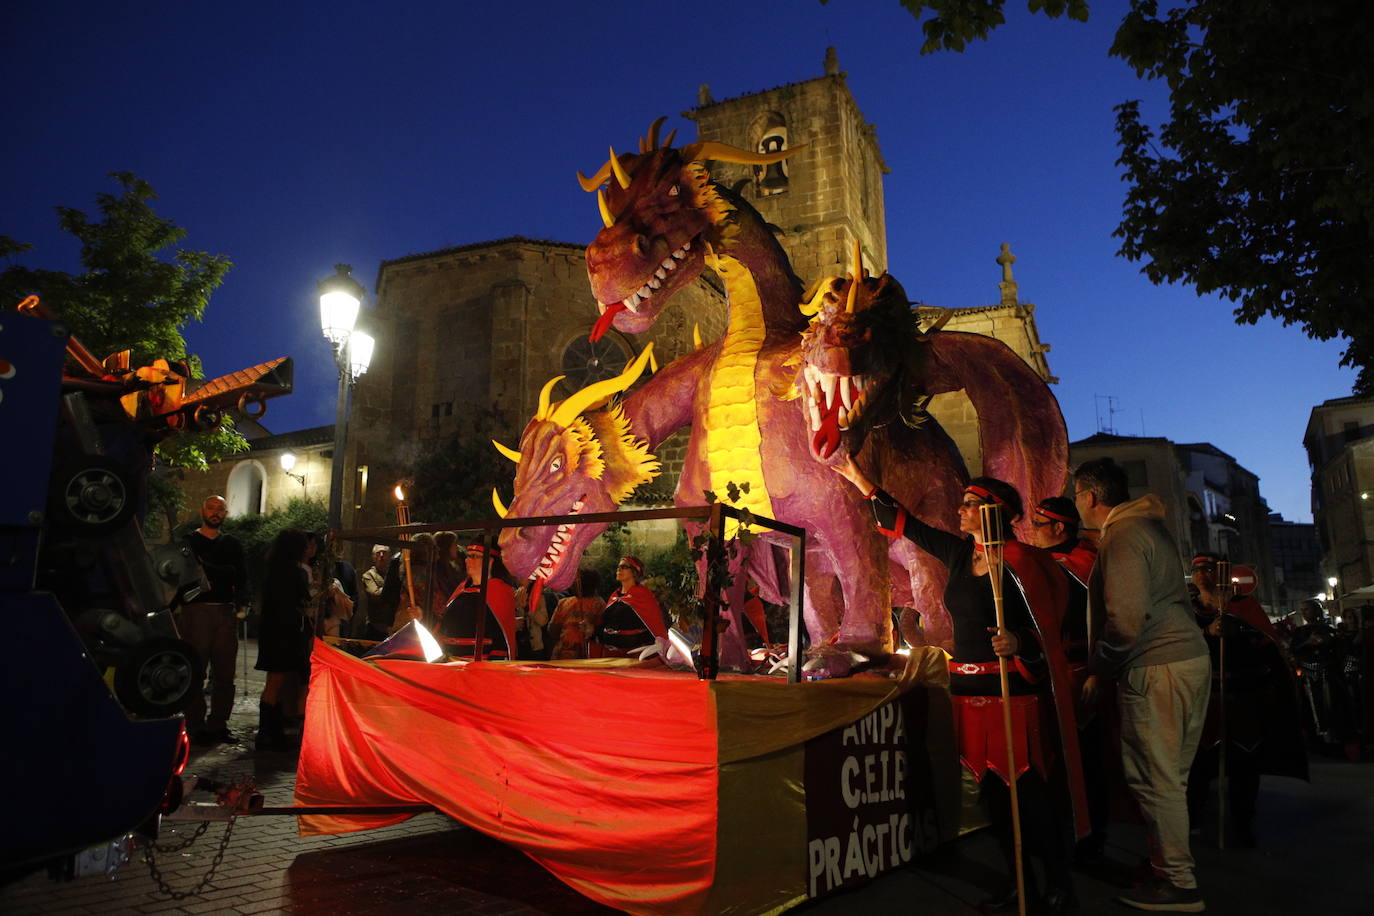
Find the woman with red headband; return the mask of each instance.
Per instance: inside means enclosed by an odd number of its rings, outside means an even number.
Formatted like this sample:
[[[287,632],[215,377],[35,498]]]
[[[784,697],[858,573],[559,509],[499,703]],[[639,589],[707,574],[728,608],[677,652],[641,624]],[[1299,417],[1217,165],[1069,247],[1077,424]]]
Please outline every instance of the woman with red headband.
[[[667,625],[661,608],[652,591],[642,584],[644,565],[637,557],[626,555],[619,560],[615,573],[618,586],[608,599],[596,636],[601,656],[625,656],[635,650],[654,643],[656,638],[667,636]],[[598,654],[593,646],[593,657]]]
[[[484,658],[500,660],[515,657],[516,619],[514,593],[510,575],[502,561],[499,547],[493,546],[487,586],[486,602],[482,600],[481,576],[486,548],[479,542],[466,546],[465,559],[466,577],[452,594],[442,620],[440,633],[447,652],[451,655],[471,658],[474,654],[476,622],[485,609],[488,613],[483,626]]]
[[[1066,758],[1078,772],[1077,748],[1056,755],[1045,714],[1052,720],[1058,712],[1060,739],[1076,738],[1066,672],[1056,636],[1067,598],[1067,582],[1049,553],[1017,542],[1011,524],[1022,515],[1022,500],[1013,486],[991,477],[973,478],[966,487],[958,513],[960,536],[926,525],[867,479],[848,455],[835,469],[870,499],[881,532],[891,538],[905,537],[946,566],[950,574],[943,598],[954,627],[954,652],[949,664],[956,739],[962,764],[978,779],[1010,871],[1014,866],[1009,783],[998,657],[1008,660],[1017,784],[1025,851],[1042,859],[1047,887],[1039,912],[1070,912],[1077,906],[1069,870],[1068,839],[1056,817],[1049,786],[1052,778],[1061,777]],[[999,631],[983,538],[980,506],[991,503],[1000,507],[1006,578],[1003,590],[1005,630]],[[993,895],[983,904],[986,911],[1017,908],[1015,882]],[[1028,901],[1035,910],[1034,872],[1028,864],[1025,870]],[[1066,703],[1056,704],[1048,688],[1051,682]],[[1081,777],[1069,776],[1070,786],[1076,782],[1081,800]]]

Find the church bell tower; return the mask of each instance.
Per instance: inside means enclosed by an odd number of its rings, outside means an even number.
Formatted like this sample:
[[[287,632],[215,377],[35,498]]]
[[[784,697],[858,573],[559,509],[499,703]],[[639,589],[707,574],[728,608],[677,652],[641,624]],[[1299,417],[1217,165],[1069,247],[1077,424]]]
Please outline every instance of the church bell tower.
[[[797,147],[796,154],[776,165],[754,166],[714,162],[709,166],[716,181],[740,194],[780,231],[779,239],[804,284],[823,276],[844,273],[854,238],[862,244],[867,269],[878,273],[887,267],[883,178],[888,171],[877,142],[875,126],[866,122],[849,89],[832,47],[826,51],[824,76],[722,101],[714,101],[706,84],[700,88],[697,107],[682,114],[697,124],[698,139],[722,142],[741,149],[768,152]]]

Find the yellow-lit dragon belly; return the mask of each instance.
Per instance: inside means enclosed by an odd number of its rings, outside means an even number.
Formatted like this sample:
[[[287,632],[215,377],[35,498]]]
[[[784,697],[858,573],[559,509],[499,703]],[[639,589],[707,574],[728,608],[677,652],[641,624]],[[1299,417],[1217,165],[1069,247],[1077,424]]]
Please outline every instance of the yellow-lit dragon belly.
[[[764,478],[761,457],[761,438],[756,401],[755,372],[759,353],[765,338],[762,309],[757,290],[747,269],[736,260],[721,255],[707,261],[725,281],[729,299],[729,323],[720,353],[712,367],[709,388],[708,408],[704,421],[706,436],[706,454],[712,489],[723,498],[729,483],[748,484],[749,489],[735,505],[763,516],[775,518]]]

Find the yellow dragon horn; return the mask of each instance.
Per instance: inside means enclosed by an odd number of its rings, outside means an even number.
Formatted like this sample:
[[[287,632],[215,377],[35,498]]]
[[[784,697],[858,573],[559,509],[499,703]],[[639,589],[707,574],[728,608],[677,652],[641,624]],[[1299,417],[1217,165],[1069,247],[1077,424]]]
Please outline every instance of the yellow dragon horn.
[[[677,130],[673,129],[667,136],[662,143],[662,148],[670,148],[675,137]]]
[[[597,194],[597,201],[601,216],[605,227],[609,228],[613,226],[615,222],[614,216],[612,215],[603,190],[598,189]]]
[[[505,457],[518,465],[522,457],[520,452],[512,449],[493,439],[491,441],[494,447]]]
[[[509,509],[503,503],[499,495],[497,488],[493,486],[492,493],[492,502],[495,510],[501,518],[507,518]]]
[[[548,419],[560,427],[567,428],[580,413],[592,405],[610,396],[627,390],[642,374],[646,365],[653,357],[653,345],[650,341],[635,360],[631,362],[619,376],[597,382],[579,391],[560,403]]]
[[[583,190],[590,193],[596,191],[608,179],[610,172],[610,164],[606,163],[590,178],[586,177],[579,170],[577,173],[578,180]]]
[[[618,183],[622,189],[629,189],[631,182],[631,178],[619,162],[613,147],[609,147],[609,164],[615,176]]]
[[[759,153],[751,152],[714,141],[701,141],[681,148],[682,158],[687,161],[698,161],[709,159],[725,162],[745,164],[764,165],[779,162],[801,150],[805,146],[798,146],[771,153]]]
[[[853,260],[850,286],[846,306],[846,313],[853,313],[856,301],[858,288],[862,281],[863,273],[861,248],[859,240],[855,238],[853,245]]]
[[[693,340],[694,350],[698,350],[702,349],[703,343],[700,331],[699,323],[695,323],[693,330]]]
[[[551,392],[554,386],[566,376],[560,375],[549,380],[541,390],[538,407],[535,416],[535,420],[545,420],[549,418]]]
[[[666,116],[661,116],[650,124],[647,136],[644,152],[650,152],[658,148],[658,138],[659,132],[663,124],[666,120]]]

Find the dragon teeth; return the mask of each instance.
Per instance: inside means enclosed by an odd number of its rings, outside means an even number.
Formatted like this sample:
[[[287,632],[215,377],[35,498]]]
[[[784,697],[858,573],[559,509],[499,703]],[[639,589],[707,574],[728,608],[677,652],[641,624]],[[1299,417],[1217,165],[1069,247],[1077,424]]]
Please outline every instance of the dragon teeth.
[[[655,276],[659,281],[663,280],[666,276],[667,272],[666,268],[661,267],[655,272]]]
[[[631,311],[637,311],[639,305],[642,298],[636,293],[623,300],[623,304]]]
[[[675,269],[677,265],[673,258],[669,257],[664,259],[661,263],[660,270],[667,272]]]
[[[658,290],[661,286],[661,278],[653,278],[648,281],[648,287],[652,290]]]
[[[638,292],[637,294],[641,300],[646,300],[650,298],[652,292],[650,288],[646,283]]]
[[[847,377],[840,385],[840,393],[844,409],[841,413],[842,419],[845,415],[845,411],[852,410],[853,404],[853,396],[850,381]]]
[[[808,396],[807,401],[810,416],[811,432],[819,431],[821,422],[820,417],[820,412],[815,398]]]
[[[833,404],[835,393],[837,378],[834,374],[821,372],[819,381],[825,396],[825,405],[827,409]]]

